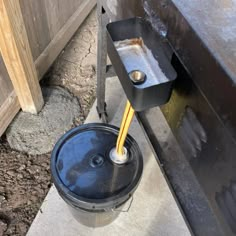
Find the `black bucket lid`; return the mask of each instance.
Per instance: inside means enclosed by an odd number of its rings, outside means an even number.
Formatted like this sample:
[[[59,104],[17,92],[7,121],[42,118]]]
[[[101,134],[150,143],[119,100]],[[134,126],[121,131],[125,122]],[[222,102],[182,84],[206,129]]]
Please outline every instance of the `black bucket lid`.
[[[116,207],[125,202],[135,190],[141,177],[143,168],[143,159],[139,147],[132,137],[128,134],[125,144],[125,146],[128,151],[128,160],[125,164],[119,165],[112,162],[109,155],[111,149],[115,147],[119,130],[117,127],[106,124],[96,123],[79,126],[69,131],[57,142],[52,153],[51,160],[51,171],[54,183],[59,193],[66,202],[74,206],[87,210],[103,210]]]

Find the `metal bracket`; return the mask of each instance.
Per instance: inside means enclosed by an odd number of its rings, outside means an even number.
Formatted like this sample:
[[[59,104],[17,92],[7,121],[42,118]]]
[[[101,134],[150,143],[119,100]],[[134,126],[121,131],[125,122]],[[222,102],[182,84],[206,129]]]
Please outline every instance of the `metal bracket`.
[[[99,106],[96,107],[99,118],[101,119],[103,123],[108,123],[108,115],[106,109],[107,105],[105,101],[103,107],[103,108],[101,111]]]
[[[101,4],[98,2],[97,10],[98,20],[98,42],[97,46],[98,50],[97,59],[97,110],[99,117],[104,123],[108,122],[106,109],[105,96],[105,81],[107,69],[107,47],[106,30],[106,26],[108,22],[108,18]]]

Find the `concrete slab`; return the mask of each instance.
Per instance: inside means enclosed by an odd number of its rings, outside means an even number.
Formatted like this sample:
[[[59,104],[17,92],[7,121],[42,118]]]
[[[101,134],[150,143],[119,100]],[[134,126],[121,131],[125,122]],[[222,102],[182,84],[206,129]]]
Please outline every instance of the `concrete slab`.
[[[21,111],[16,117],[7,130],[6,134],[8,142],[12,148],[16,150],[25,152],[32,155],[43,154],[50,152],[58,139],[62,135],[72,127],[75,119],[80,116],[80,105],[78,99],[66,90],[58,86],[50,86],[42,88],[45,104],[44,106],[38,115],[27,113]]]
[[[72,216],[67,206],[57,193],[55,187],[52,187],[47,196],[27,235],[32,236],[50,235],[54,236],[85,236],[89,235],[104,236],[112,235],[133,236],[131,235],[140,236],[174,236],[178,235],[185,236],[191,235],[179,210],[159,167],[150,148],[136,119],[134,119],[129,133],[135,138],[139,145],[144,158],[144,170],[141,182],[135,193],[133,202],[129,212],[125,213],[122,212],[116,221],[109,225],[102,228],[89,228],[78,223]],[[107,99],[109,108],[110,104],[116,105],[116,112],[111,122],[119,127],[125,104],[125,95],[117,90],[120,96],[112,96],[112,92]],[[95,103],[86,121],[87,122],[99,122],[96,111]],[[107,86],[107,91],[112,91],[111,85],[118,89],[119,83],[115,80],[109,80]],[[120,104],[119,106],[115,104]]]

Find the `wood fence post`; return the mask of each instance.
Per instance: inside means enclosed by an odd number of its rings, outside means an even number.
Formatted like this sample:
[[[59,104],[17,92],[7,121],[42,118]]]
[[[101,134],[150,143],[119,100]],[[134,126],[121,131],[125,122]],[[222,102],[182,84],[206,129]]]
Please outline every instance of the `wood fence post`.
[[[19,100],[20,105],[23,111],[32,113],[36,114],[40,111],[44,103],[41,90],[38,79],[37,74],[31,52],[26,31],[21,10],[19,0],[0,0],[0,48],[2,56],[10,77],[16,93]]]

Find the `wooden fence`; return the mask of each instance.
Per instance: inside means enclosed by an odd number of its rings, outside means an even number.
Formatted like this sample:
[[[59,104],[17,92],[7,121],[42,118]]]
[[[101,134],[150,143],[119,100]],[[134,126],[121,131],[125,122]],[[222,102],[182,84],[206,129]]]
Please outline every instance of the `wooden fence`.
[[[9,124],[18,112],[20,108],[27,112],[37,113],[41,109],[43,102],[38,80],[43,76],[69,40],[87,16],[96,3],[96,0],[0,0],[0,86],[0,134],[1,136]]]

